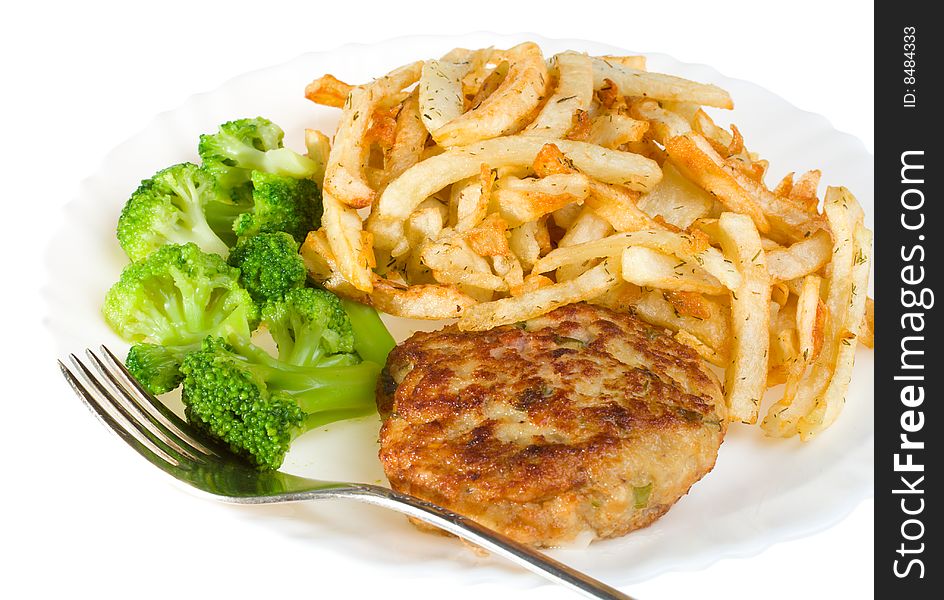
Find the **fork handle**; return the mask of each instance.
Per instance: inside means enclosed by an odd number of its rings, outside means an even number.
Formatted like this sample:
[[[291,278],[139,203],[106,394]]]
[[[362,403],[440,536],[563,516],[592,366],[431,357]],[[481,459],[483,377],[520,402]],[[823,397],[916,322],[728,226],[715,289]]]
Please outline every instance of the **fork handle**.
[[[303,492],[296,495],[298,500],[332,497],[350,499],[365,503],[388,508],[432,525],[512,561],[545,578],[574,590],[586,597],[605,600],[634,600],[629,596],[589,576],[555,560],[534,548],[524,545],[467,518],[426,501],[379,486],[360,484],[332,489],[324,489],[308,494]]]

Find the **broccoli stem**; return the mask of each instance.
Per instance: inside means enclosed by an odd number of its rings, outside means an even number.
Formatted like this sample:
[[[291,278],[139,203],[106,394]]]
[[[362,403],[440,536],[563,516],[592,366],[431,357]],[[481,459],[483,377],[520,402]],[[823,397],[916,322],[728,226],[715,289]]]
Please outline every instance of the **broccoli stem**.
[[[193,200],[178,206],[186,219],[181,231],[187,237],[186,241],[192,241],[205,251],[225,257],[229,254],[229,248],[219,237],[210,226],[199,202],[194,199],[199,198],[199,193],[192,181],[188,181],[181,186],[178,181],[172,180],[167,183],[179,197]]]
[[[316,164],[310,159],[304,156],[298,154],[287,148],[278,148],[269,150],[260,156],[261,162],[260,168],[256,169],[271,173],[279,173],[290,176],[297,179],[302,179],[310,177],[316,169]]]
[[[252,369],[260,373],[269,388],[292,394],[302,411],[308,414],[330,411],[368,408],[373,409],[375,400],[375,384],[382,367],[374,362],[364,361],[354,364],[347,364],[340,360],[329,366],[309,367],[298,367],[273,357],[261,349],[246,342],[238,349]]]
[[[301,428],[296,432],[295,437],[305,432],[335,422],[365,416],[374,412],[376,408],[372,405],[365,405],[364,407],[318,412],[307,416]]]
[[[319,367],[295,370],[286,368],[274,369],[266,377],[267,385],[293,394],[300,408],[307,414],[355,408],[372,408],[374,404],[375,383],[382,367],[375,363],[365,361],[358,364],[349,366]]]
[[[363,304],[342,298],[341,302],[350,319],[354,335],[354,348],[363,360],[373,362],[380,365],[385,365],[388,353],[395,347],[396,343],[379,316],[376,310]]]

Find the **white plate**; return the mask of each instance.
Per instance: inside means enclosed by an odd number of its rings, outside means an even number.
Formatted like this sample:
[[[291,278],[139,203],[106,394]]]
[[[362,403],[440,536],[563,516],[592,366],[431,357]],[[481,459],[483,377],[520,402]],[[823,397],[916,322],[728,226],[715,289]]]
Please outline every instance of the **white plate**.
[[[241,75],[212,92],[194,96],[179,108],[158,116],[149,126],[111,152],[67,208],[67,228],[59,233],[49,254],[48,322],[62,354],[102,342],[123,350],[126,346],[104,325],[98,310],[104,293],[116,279],[126,260],[113,235],[119,210],[138,182],[163,166],[186,160],[196,161],[197,136],[232,118],[261,115],[271,118],[286,130],[286,145],[301,150],[305,126],[333,132],[339,111],[314,105],[303,98],[302,88],[314,77],[329,72],[347,81],[362,82],[410,61],[440,55],[454,47],[507,47],[529,38],[539,42],[547,54],[573,48],[593,54],[626,54],[626,50],[584,41],[543,39],[533,35],[504,36],[482,33],[464,36],[402,38],[370,46],[352,45],[329,52],[305,55],[285,64]],[[812,443],[765,439],[757,427],[732,425],[714,470],[656,524],[625,537],[552,552],[554,556],[618,586],[648,578],[663,571],[702,568],[724,557],[751,555],[777,542],[812,533],[836,523],[872,492],[873,432],[872,352],[860,350],[846,408],[838,422]],[[539,581],[497,559],[478,556],[454,540],[421,533],[396,514],[343,503],[321,503],[254,511],[248,526],[269,526],[285,532],[286,545],[304,539],[359,559],[373,575],[418,574],[464,585],[499,578],[513,585],[529,586]],[[857,138],[835,131],[824,118],[798,109],[757,85],[727,78],[705,66],[681,63],[663,55],[649,55],[650,69],[720,85],[731,93],[737,107],[732,113],[713,111],[722,126],[736,121],[750,148],[771,162],[771,179],[793,170],[822,169],[824,185],[846,185],[857,195],[871,221],[873,202],[873,159]],[[330,426],[299,439],[286,461],[286,470],[315,477],[373,482],[386,481],[376,456],[379,420],[370,418]],[[437,323],[387,320],[399,341],[416,328],[435,329]]]

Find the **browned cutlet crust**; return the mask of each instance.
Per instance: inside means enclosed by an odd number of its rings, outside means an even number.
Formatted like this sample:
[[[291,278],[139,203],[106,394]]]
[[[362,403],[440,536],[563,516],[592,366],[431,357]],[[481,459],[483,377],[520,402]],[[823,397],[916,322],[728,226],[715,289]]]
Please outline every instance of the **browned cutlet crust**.
[[[433,333],[417,333],[392,351],[378,385],[377,403],[383,418],[380,458],[393,488],[435,502],[526,543],[544,546],[562,544],[588,530],[598,538],[618,536],[650,524],[667,510],[713,467],[727,427],[719,383],[693,350],[630,315],[583,303],[566,306],[521,324],[477,332],[461,332],[453,326]]]

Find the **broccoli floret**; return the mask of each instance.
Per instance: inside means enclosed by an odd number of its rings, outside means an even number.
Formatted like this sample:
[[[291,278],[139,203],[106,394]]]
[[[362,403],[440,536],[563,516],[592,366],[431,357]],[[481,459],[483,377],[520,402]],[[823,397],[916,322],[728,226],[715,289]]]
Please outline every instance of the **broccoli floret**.
[[[113,330],[126,340],[134,343],[145,342],[173,346],[183,346],[198,343],[208,335],[228,335],[232,333],[247,338],[258,321],[258,309],[248,292],[238,284],[239,270],[230,266],[218,255],[203,252],[193,243],[182,245],[165,245],[143,260],[130,264],[123,270],[118,282],[107,292],[102,309],[105,320]]]
[[[251,175],[253,207],[237,218],[233,226],[235,233],[241,237],[255,235],[259,233],[280,231],[289,233],[301,244],[310,231],[319,228],[322,212],[322,207],[320,190],[315,182],[309,179],[298,179],[254,170]]]
[[[288,234],[279,232],[260,234],[241,240],[233,249],[229,257],[229,264],[240,270],[240,282],[258,304],[281,299],[289,290],[304,286],[307,276],[305,264],[299,253],[299,244]]]
[[[194,164],[183,163],[161,170],[149,179],[143,181],[124,206],[118,221],[116,236],[121,246],[132,261],[142,260],[163,245],[194,243],[206,252],[215,253],[225,257],[229,251],[227,243],[219,234],[232,238],[231,228],[236,217],[244,210],[234,206],[218,191],[212,176]],[[213,224],[207,219],[212,217]]]
[[[218,338],[206,339],[201,350],[187,355],[181,367],[184,376],[182,396],[188,421],[202,428],[262,469],[278,469],[293,439],[312,428],[331,422],[368,414],[374,410],[374,388],[381,366],[367,360],[353,365],[302,367],[290,365],[245,342],[240,342],[238,349]]]
[[[251,171],[259,171],[302,179],[310,178],[317,171],[317,163],[282,146],[283,132],[277,125],[262,117],[235,120],[222,124],[217,133],[200,135],[199,151],[204,168],[214,175],[221,189],[235,201],[241,203],[250,201],[252,189]]]
[[[295,366],[308,366],[318,364],[346,362],[345,356],[354,351],[354,334],[351,322],[339,298],[326,290],[302,287],[290,290],[282,300],[266,302],[260,317],[277,344],[279,360]]]
[[[200,344],[196,344],[184,346],[164,346],[147,343],[139,343],[131,347],[125,360],[125,364],[131,374],[146,390],[155,395],[167,393],[177,388],[183,379],[183,375],[180,371],[180,366],[187,354],[200,349]]]

